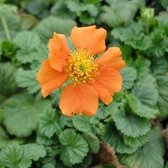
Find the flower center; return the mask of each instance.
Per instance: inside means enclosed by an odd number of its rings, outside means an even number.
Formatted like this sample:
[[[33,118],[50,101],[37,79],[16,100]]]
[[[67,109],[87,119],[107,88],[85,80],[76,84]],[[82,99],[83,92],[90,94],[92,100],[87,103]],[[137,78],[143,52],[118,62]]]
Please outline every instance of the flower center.
[[[92,54],[88,51],[90,50],[84,49],[79,48],[71,52],[70,57],[69,63],[66,69],[67,73],[69,74],[69,78],[75,83],[89,83],[93,81],[94,81],[94,77],[97,76],[98,72],[98,65],[94,63],[94,59],[93,54]]]

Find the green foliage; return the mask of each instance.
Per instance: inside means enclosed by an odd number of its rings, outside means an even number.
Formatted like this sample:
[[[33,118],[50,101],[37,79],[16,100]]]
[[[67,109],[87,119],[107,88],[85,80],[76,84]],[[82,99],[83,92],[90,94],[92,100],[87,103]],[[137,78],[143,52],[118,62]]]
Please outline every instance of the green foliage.
[[[167,118],[168,116],[168,110],[167,112],[168,106],[168,77],[166,76],[158,76],[156,79],[158,87],[159,94],[158,107],[160,111],[160,113],[158,115],[159,118]]]
[[[95,18],[98,14],[98,11],[97,6],[91,3],[82,3],[78,0],[72,0],[68,1],[65,1],[66,4],[68,9],[72,12],[76,14],[79,17],[80,21],[84,24],[88,24],[86,25],[91,24],[95,22],[94,16]],[[88,15],[92,16],[88,19]]]
[[[160,28],[158,29],[157,29],[151,33],[150,37],[152,41],[152,43],[149,49],[148,54],[153,55],[157,57],[162,57],[164,56],[166,52],[168,47],[167,46],[168,40],[168,36],[167,38],[164,31],[165,30]]]
[[[56,114],[54,110],[49,110],[51,111],[48,111],[40,117],[39,124],[39,130],[40,134],[45,136],[49,138],[51,138],[55,133],[59,134],[61,128],[60,127],[58,123],[58,116],[56,116]]]
[[[0,154],[1,155],[0,159],[4,164],[7,168],[17,168],[15,167],[22,168],[29,168],[31,166],[32,162],[32,161],[36,161],[40,158],[43,158],[46,154],[46,152],[43,146],[35,144],[28,144],[20,146],[18,145],[11,145],[7,147],[8,148],[2,150]]]
[[[103,140],[107,143],[111,145],[115,150],[117,152],[121,154],[129,154],[135,152],[137,149],[137,147],[133,147],[124,143],[123,135],[119,132],[118,132],[116,128],[111,124],[112,125],[106,125],[106,130],[103,136]]]
[[[134,137],[134,138],[139,136],[144,135],[150,130],[150,123],[147,119],[143,118],[140,117],[133,114],[131,114],[127,113],[127,114],[120,112],[114,112],[112,115],[112,117],[118,130],[122,133],[127,136]]]
[[[18,33],[15,39],[14,38],[14,43],[21,49],[17,51],[16,58],[18,61],[24,64],[25,63],[30,63],[34,60],[36,59],[36,51],[38,47],[39,47],[41,43],[40,39],[35,33],[26,31],[25,31]]]
[[[16,73],[15,77],[17,85],[22,88],[26,88],[28,92],[32,94],[37,92],[38,90],[39,92],[39,86],[37,81],[36,78],[37,71],[35,70],[28,70],[18,69],[18,71]]]
[[[110,0],[106,2],[111,6],[104,6],[103,9],[103,13],[101,15],[101,21],[111,27],[114,27],[127,24],[132,20],[138,8],[142,5],[143,1],[139,0],[130,0],[132,1],[126,0],[119,1],[117,0]],[[123,7],[124,5],[124,9]]]
[[[4,56],[12,59],[12,58],[16,53],[16,48],[15,44],[9,41],[3,41],[2,44],[2,55],[4,55]]]
[[[143,76],[145,76],[150,72],[150,68],[151,62],[147,59],[143,58],[145,57],[139,56],[138,56],[135,61],[135,65],[134,65],[137,71],[137,74],[138,78],[142,79],[141,78],[141,77],[144,78],[146,78]]]
[[[20,27],[20,17],[17,10],[18,10],[16,6],[12,5],[2,4],[0,4],[0,17],[2,25],[1,23],[0,26],[0,35],[1,39],[6,39],[10,40],[11,38],[11,37],[15,36],[16,32]],[[6,25],[9,30],[10,30],[8,36],[6,30],[4,29],[7,29],[3,26]]]
[[[50,109],[50,105],[49,102],[45,101],[41,101],[34,100],[32,96],[25,94],[19,94],[10,98],[5,101],[3,109],[4,113],[4,124],[10,134],[15,135],[19,137],[23,136],[25,137],[29,136],[32,132],[32,131],[36,129],[39,121],[39,116],[43,114],[47,109]]]
[[[98,138],[97,139],[97,135],[96,137],[93,133],[84,133],[84,137],[86,141],[87,141],[90,148],[93,153],[97,153],[100,147],[100,142]]]
[[[51,0],[45,1],[38,0],[34,1],[23,1],[22,4],[23,8],[29,12],[30,13],[41,18],[46,17],[49,13],[49,11],[48,10],[44,10],[46,9],[50,6],[48,5],[51,5]]]
[[[168,2],[165,0],[160,0],[160,4],[166,9],[168,9]]]
[[[162,138],[168,115],[168,60],[167,56],[168,50],[168,21],[167,2],[164,0],[155,0],[147,3],[143,0],[107,0],[103,1],[97,0],[50,0],[46,1],[36,0],[12,0],[0,0],[0,167],[5,168],[63,168],[67,167],[80,168],[94,167],[96,168],[115,167],[111,164],[95,164],[97,160],[102,162],[102,159],[97,159],[95,156],[99,155],[101,151],[101,143],[108,143],[114,150],[116,158],[120,163],[129,168],[160,168],[167,167],[166,159],[164,152],[165,145]],[[41,95],[39,83],[36,80],[37,72],[43,60],[48,58],[48,40],[52,37],[54,32],[65,34],[67,38],[67,43],[71,50],[75,49],[70,37],[71,30],[76,25],[78,26],[97,25],[97,28],[104,27],[107,31],[106,46],[119,46],[127,66],[121,70],[122,77],[122,91],[113,95],[113,100],[108,106],[99,101],[99,107],[95,116],[90,117],[88,116],[76,115],[72,117],[67,117],[62,114],[59,107],[60,94],[63,88],[60,88],[49,96],[44,101]],[[103,157],[108,158],[105,153]]]
[[[130,24],[130,26],[124,27],[115,28],[111,33],[114,38],[118,39],[123,42],[127,45],[128,45],[135,49],[142,50],[142,51],[146,50],[150,47],[152,42],[149,36],[146,36],[144,32],[143,33],[144,29],[143,24],[142,22],[138,22]]]
[[[14,92],[15,94],[16,88],[16,83],[14,77],[15,72],[16,70],[14,66],[12,64],[8,63],[0,63],[0,97],[3,97],[1,98],[6,97],[12,95]]]
[[[137,74],[135,69],[131,67],[125,67],[121,72],[121,73],[123,77],[123,85],[122,86],[124,90],[129,89],[131,89],[134,84],[135,79],[136,81]]]
[[[123,140],[124,138],[124,142],[127,146],[128,145],[132,147],[138,148],[145,144],[148,140],[148,135],[142,135],[144,136],[140,136],[136,138],[133,138],[128,136],[124,136],[124,137]]]
[[[78,115],[73,118],[73,123],[74,127],[83,132],[87,132],[91,131],[90,118],[87,116],[82,116]]]
[[[153,74],[156,75],[165,74],[168,69],[168,67],[167,60],[163,57],[161,58],[156,58],[152,59],[152,62],[151,66]]]
[[[88,152],[88,145],[86,141],[78,134],[72,129],[67,129],[59,135],[59,140],[62,145],[61,154],[61,159],[64,163],[64,164],[68,166],[69,165],[77,163],[81,163],[84,158]]]
[[[158,92],[155,85],[156,85],[155,80],[151,75],[147,75],[143,77],[142,77],[140,81],[136,83],[136,84],[133,89],[133,94],[138,97],[139,100],[143,103],[147,105],[155,105],[157,103],[159,95],[158,96]]]
[[[56,16],[64,18],[72,18],[77,20],[83,24],[87,25],[92,24],[96,21],[96,17],[98,16],[100,5],[100,1],[98,0],[89,1],[85,0],[81,1],[77,0],[67,0],[69,1],[63,0],[58,0],[51,9],[51,13]]]
[[[131,95],[127,95],[126,97],[128,102],[128,104],[132,112],[141,117],[143,117],[148,119],[155,118],[156,114],[158,114],[159,113],[157,109],[153,109],[143,104],[134,96],[130,94]]]
[[[130,155],[126,155],[121,158],[123,159],[121,159],[123,163],[131,168],[150,168],[148,167],[155,168],[163,168],[164,162],[162,157],[163,157],[164,152],[163,141],[159,132],[153,130],[153,131],[150,132],[150,134],[148,142],[141,148],[134,153]]]
[[[41,42],[38,36],[34,33],[26,31],[25,31],[18,33],[15,39],[14,40],[15,43],[20,49],[25,50],[29,50],[27,51],[31,50],[30,51],[34,49],[38,46],[39,46]]]
[[[40,36],[43,41],[48,41],[48,39],[52,37],[53,33],[53,32],[62,33],[68,35],[70,34],[70,31],[76,24],[73,20],[69,19],[61,19],[57,17],[49,16],[51,17],[46,18],[39,23],[35,28],[35,33],[36,31],[39,36]]]
[[[0,149],[1,149],[7,146],[7,145],[14,144],[19,144],[23,142],[21,139],[9,139],[9,137],[3,128],[4,127],[0,127]]]

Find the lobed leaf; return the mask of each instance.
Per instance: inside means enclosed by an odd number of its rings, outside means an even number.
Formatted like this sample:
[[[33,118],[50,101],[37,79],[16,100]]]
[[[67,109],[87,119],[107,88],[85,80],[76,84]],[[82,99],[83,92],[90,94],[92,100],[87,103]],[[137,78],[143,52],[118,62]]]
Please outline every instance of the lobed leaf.
[[[130,146],[133,147],[138,148],[145,144],[148,140],[149,138],[148,134],[147,134],[134,138],[126,136],[123,137],[124,142],[125,144]]]
[[[160,76],[156,77],[156,80],[158,88],[159,95],[158,106],[160,112],[158,116],[160,118],[167,118],[168,116],[168,109],[167,111],[168,107],[168,77],[166,76]]]
[[[135,96],[138,97],[139,100],[143,103],[150,106],[152,105],[156,105],[157,102],[159,97],[157,89],[155,85],[156,85],[154,78],[150,75],[145,75],[143,78],[142,76],[139,82],[137,82],[132,91]]]
[[[84,135],[83,135],[88,144],[90,148],[93,153],[97,153],[100,147],[100,142],[97,136],[92,133],[86,133],[88,132],[84,133]]]
[[[87,132],[91,131],[90,118],[87,116],[83,116],[78,115],[74,116],[72,120],[74,127],[83,132]]]
[[[24,70],[20,68],[21,69],[18,69],[15,75],[16,83],[17,83],[19,87],[26,88],[29,93],[32,94],[37,92],[38,90],[39,92],[40,87],[39,89],[39,85],[36,79],[37,71],[35,70]]]
[[[126,100],[127,98],[128,104],[129,106],[132,111],[132,112],[141,117],[147,118],[148,119],[155,118],[156,114],[157,114],[160,112],[156,109],[154,109],[147,106],[143,104],[133,95],[129,94],[130,95],[126,95]]]
[[[61,19],[57,17],[49,16],[51,17],[46,18],[39,23],[35,28],[35,32],[37,32],[39,36],[40,36],[43,41],[48,41],[48,39],[52,37],[53,33],[53,32],[62,33],[67,35],[70,34],[70,30],[76,25],[75,21],[74,21],[70,19]]]
[[[116,129],[114,125],[110,124],[112,125],[109,124],[107,125],[106,126],[106,130],[103,136],[103,140],[107,143],[111,145],[115,150],[117,152],[123,154],[128,154],[132,153],[136,151],[138,147],[136,145],[136,147],[125,144],[123,139],[123,135]]]
[[[58,134],[59,134],[59,133],[61,129],[58,123],[58,116],[57,118],[56,113],[54,110],[50,110],[48,111],[41,116],[39,120],[39,130],[40,134],[46,136],[46,137],[51,138],[55,133]]]
[[[144,135],[150,130],[150,123],[148,119],[142,118],[138,116],[128,113],[125,113],[120,112],[116,113],[112,113],[112,117],[118,130],[122,133],[127,136],[133,137],[133,138]]]
[[[40,115],[41,115],[46,111],[51,108],[49,102],[40,100],[41,101],[34,100],[32,96],[25,94],[19,94],[10,98],[5,101],[3,109],[4,113],[4,124],[6,127],[9,133],[18,137],[25,137],[29,136],[32,132],[33,130],[37,129],[38,124]]]
[[[0,63],[0,96],[8,97],[9,96],[13,94],[16,90],[16,83],[14,77],[14,75],[16,71],[15,67],[11,64],[9,63]]]
[[[16,144],[12,145],[11,145],[6,148],[4,148],[1,152],[1,156],[0,160],[3,162],[5,167],[10,168],[17,168],[15,167],[22,168],[29,168],[31,166],[32,162],[32,161],[36,161],[40,158],[43,158],[46,154],[46,152],[43,146],[42,145],[32,144],[28,144],[20,146]]]
[[[121,157],[121,159],[123,163],[124,164],[130,168],[163,168],[164,164],[163,156],[164,152],[164,149],[163,140],[160,133],[156,131],[152,130],[154,131],[150,131],[150,134],[148,142],[142,147],[134,153],[130,155],[125,155]]]
[[[102,22],[107,24],[108,26],[112,27],[116,27],[121,25],[122,24],[126,25],[127,24],[132,20],[137,10],[141,5],[143,2],[144,1],[134,0],[130,0],[132,1],[126,0],[120,1],[114,0],[110,0],[112,1],[108,1],[109,5],[103,7],[103,13],[101,14],[101,18],[100,18]],[[124,9],[123,7],[124,5]]]
[[[132,67],[125,67],[121,72],[121,73],[123,77],[123,81],[122,86],[123,90],[131,89],[133,87],[134,83],[134,81],[135,81],[137,77],[137,73],[135,69]]]
[[[88,152],[88,145],[86,141],[84,140],[82,136],[78,134],[72,129],[65,129],[59,136],[59,140],[62,145],[61,155],[60,157],[64,164],[69,166],[77,163],[81,163]]]

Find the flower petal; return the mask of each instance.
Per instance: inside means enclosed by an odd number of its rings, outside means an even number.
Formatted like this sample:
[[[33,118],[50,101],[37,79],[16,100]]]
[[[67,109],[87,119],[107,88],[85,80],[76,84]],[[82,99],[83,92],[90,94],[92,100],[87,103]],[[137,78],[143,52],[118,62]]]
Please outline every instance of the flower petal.
[[[101,87],[103,86],[99,83],[94,83],[94,85],[93,85],[99,96],[99,97],[102,101],[103,102],[107,105],[111,103],[112,101],[112,94],[109,90],[104,87]]]
[[[59,104],[60,108],[61,109],[63,114],[67,116],[73,116],[73,114],[80,114],[89,115],[87,116],[95,115],[98,107],[98,97],[97,93],[93,87],[87,84],[84,84],[78,85],[71,84],[64,88],[64,89],[62,92],[60,102]]]
[[[98,29],[97,30],[95,25],[92,26],[84,27],[75,27],[72,29],[71,36],[70,36],[73,43],[76,48],[86,48],[90,50],[93,54],[97,54],[103,52],[106,48],[105,43],[105,39],[107,34],[106,30],[102,28]]]
[[[125,62],[122,58],[121,56],[122,54],[121,50],[117,47],[112,47],[108,49],[96,62],[97,63],[103,65],[103,64],[114,68],[118,70],[121,70],[124,66],[125,68]]]
[[[49,41],[48,47],[49,49],[49,60],[52,68],[53,68],[58,71],[62,71],[62,70],[67,63],[69,57],[70,51],[66,42],[66,38],[65,35],[61,34],[57,34],[55,32],[53,36]]]
[[[95,79],[93,83],[91,84],[96,90],[98,94],[100,99],[106,104],[108,105],[112,100],[112,97],[111,97],[115,92],[119,92],[121,90],[122,84],[122,77],[120,73],[116,70],[112,68],[105,65],[100,65],[99,68],[99,74]]]
[[[66,81],[68,77],[66,73],[57,71],[58,70],[53,69],[50,65],[49,61],[48,60],[44,60],[42,64],[40,69],[37,75],[37,79],[41,87],[42,91],[42,93],[43,97],[47,97],[50,93],[59,87]]]

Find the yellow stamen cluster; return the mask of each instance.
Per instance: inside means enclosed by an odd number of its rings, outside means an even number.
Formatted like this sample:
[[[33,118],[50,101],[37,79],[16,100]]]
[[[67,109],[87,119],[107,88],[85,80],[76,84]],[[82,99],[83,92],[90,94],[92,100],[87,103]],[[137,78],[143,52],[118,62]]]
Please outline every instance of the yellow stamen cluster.
[[[66,69],[67,73],[69,74],[69,78],[75,83],[88,83],[92,82],[97,75],[98,73],[98,65],[94,63],[94,58],[93,54],[90,53],[87,49],[83,49],[79,48],[71,52],[70,57],[69,63]]]

